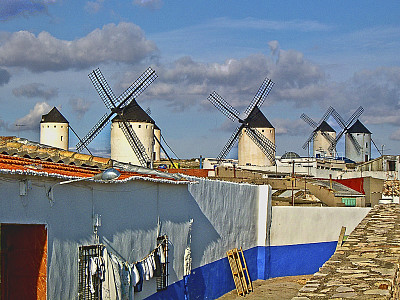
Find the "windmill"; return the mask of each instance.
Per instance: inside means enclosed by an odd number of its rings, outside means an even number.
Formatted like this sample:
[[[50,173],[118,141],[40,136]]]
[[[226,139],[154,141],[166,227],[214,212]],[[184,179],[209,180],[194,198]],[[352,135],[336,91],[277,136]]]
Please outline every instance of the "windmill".
[[[311,141],[313,144],[313,156],[317,156],[319,154],[327,154],[332,157],[334,153],[334,145],[336,133],[332,127],[327,123],[328,118],[329,118],[334,110],[332,107],[329,107],[318,123],[305,114],[304,113],[299,117],[302,119],[309,125],[314,129],[311,134],[302,147],[304,149],[309,149]]]
[[[103,102],[110,112],[103,115],[100,119],[88,133],[76,146],[78,152],[88,145],[104,128],[109,123],[112,118],[117,116],[119,119],[119,123],[125,137],[141,165],[145,167],[151,167],[151,154],[149,155],[134,130],[126,120],[124,116],[125,108],[135,104],[139,107],[135,100],[157,77],[155,71],[150,67],[117,98],[108,84],[99,68],[89,73],[89,77]]]
[[[251,140],[253,145],[255,144],[260,151],[264,161],[266,156],[269,164],[275,164],[275,154],[276,148],[274,143],[275,141],[274,130],[270,131],[270,136],[266,135],[259,131],[255,125],[260,121],[267,121],[269,125],[273,129],[272,125],[268,121],[259,109],[270,92],[274,84],[270,79],[266,78],[265,79],[251,102],[244,112],[242,117],[240,116],[238,111],[233,107],[214,91],[209,95],[208,100],[218,109],[233,122],[239,121],[239,125],[235,130],[217,157],[218,160],[224,159],[228,154],[237,140],[246,134]],[[242,165],[241,158],[248,154],[239,152],[239,164]]]
[[[336,138],[335,146],[343,135],[345,135],[345,156],[350,159],[356,162],[363,162],[368,161],[371,157],[371,142],[376,146],[371,137],[371,133],[359,120],[359,118],[364,111],[363,107],[360,106],[352,115],[346,122],[335,109],[332,114],[332,115],[342,129]],[[377,149],[379,153],[379,149],[377,148]]]

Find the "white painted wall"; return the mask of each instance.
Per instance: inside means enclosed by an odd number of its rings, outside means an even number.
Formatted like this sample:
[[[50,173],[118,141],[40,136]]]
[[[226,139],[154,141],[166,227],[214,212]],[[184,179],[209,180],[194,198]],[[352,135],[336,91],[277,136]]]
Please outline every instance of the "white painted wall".
[[[168,235],[170,240],[169,265],[169,284],[183,278],[183,262],[184,250],[187,246],[190,218],[194,219],[192,230],[192,246],[193,268],[224,258],[227,250],[241,246],[245,249],[256,246],[261,234],[266,231],[266,213],[265,208],[269,198],[268,187],[204,180],[191,186],[143,181],[129,181],[125,183],[104,184],[89,182],[81,182],[53,186],[54,203],[52,206],[46,195],[48,188],[59,181],[48,177],[11,175],[0,174],[0,223],[37,224],[46,224],[48,229],[48,299],[74,299],[77,293],[77,258],[79,245],[92,243],[92,213],[101,214],[102,225],[98,231],[101,241],[129,262],[134,262],[146,256],[156,246],[157,218],[161,220],[161,233]],[[145,281],[143,292],[135,294],[135,299],[142,299],[156,292],[155,280]],[[30,188],[25,196],[19,195],[19,182],[22,178],[30,180]],[[260,223],[264,228],[257,228]]]
[[[337,241],[339,236],[342,225],[346,227],[346,235],[350,234],[359,223],[367,214],[371,208],[347,207],[290,207],[274,206],[272,209],[272,217],[270,241],[270,245],[274,246],[298,244]]]

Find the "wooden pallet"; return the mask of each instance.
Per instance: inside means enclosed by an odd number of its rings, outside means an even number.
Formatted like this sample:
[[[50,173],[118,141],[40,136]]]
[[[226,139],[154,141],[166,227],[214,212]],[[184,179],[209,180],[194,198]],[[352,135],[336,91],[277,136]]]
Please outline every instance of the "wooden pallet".
[[[229,263],[231,268],[233,279],[235,283],[236,288],[238,295],[243,296],[253,291],[253,286],[249,274],[243,251],[241,247],[239,249],[235,248],[231,250],[227,251],[227,255]]]

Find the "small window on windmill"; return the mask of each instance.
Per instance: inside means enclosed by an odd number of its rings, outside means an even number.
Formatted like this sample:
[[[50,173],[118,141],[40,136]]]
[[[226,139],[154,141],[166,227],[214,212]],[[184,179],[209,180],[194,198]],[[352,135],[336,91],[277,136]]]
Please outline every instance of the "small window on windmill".
[[[264,129],[262,129],[262,132],[264,132]]]
[[[141,125],[139,123],[138,128],[141,128]]]
[[[368,143],[366,143],[366,148],[368,148]]]
[[[56,125],[54,125],[54,128],[56,128]]]
[[[46,127],[49,128],[49,125]]]
[[[61,128],[63,128],[63,126],[61,124]]]
[[[63,136],[59,137],[61,138],[61,141],[63,141]]]

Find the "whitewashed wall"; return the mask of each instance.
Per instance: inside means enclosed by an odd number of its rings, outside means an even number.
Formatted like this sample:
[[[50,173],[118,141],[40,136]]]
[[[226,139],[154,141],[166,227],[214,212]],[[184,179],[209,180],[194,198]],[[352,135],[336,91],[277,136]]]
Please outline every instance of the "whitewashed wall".
[[[57,185],[53,187],[54,204],[52,206],[46,195],[48,188],[58,181],[45,177],[30,177],[14,175],[0,175],[0,223],[46,224],[48,229],[48,299],[74,299],[77,294],[77,247],[81,244],[90,244],[92,240],[92,213],[101,214],[102,225],[99,229],[99,235],[104,244],[129,262],[137,261],[147,255],[156,246],[157,218],[161,220],[161,233],[169,236],[171,242],[169,255],[170,267],[169,283],[172,283],[183,278],[183,257],[188,238],[189,220],[193,217],[192,244],[193,268],[224,257],[227,250],[236,247],[250,248],[257,245],[258,234],[257,221],[266,219],[266,211],[259,211],[259,201],[268,202],[268,189],[260,193],[257,186],[214,181],[202,180],[197,184],[191,186],[141,181],[131,181],[124,183],[104,184],[88,182],[73,183],[65,185]],[[141,299],[156,292],[155,280],[145,281],[143,292],[135,294],[135,299]],[[31,181],[31,187],[25,196],[19,196],[19,180],[27,178]]]
[[[275,246],[313,243],[337,241],[340,233],[342,225],[346,227],[346,235],[350,234],[351,232],[367,214],[371,208],[349,207],[292,207],[274,206],[272,209],[272,219],[270,235],[270,245]]]

